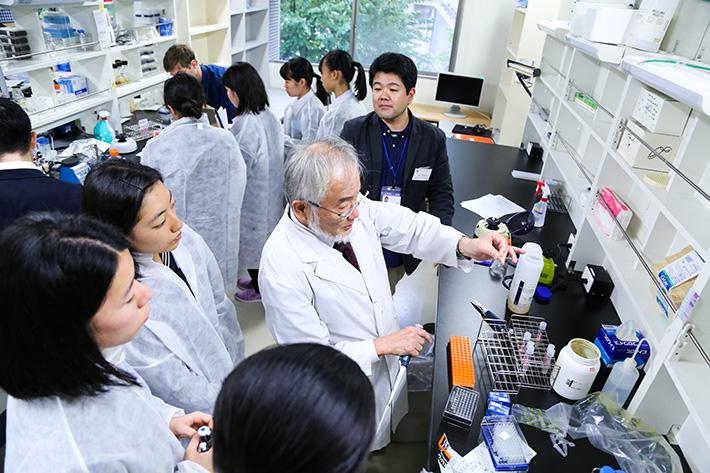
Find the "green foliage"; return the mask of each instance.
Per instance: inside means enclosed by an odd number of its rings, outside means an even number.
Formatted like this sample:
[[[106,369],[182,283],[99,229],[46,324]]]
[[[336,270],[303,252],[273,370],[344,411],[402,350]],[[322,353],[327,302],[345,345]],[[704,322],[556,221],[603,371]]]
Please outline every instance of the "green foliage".
[[[281,31],[280,57],[284,61],[296,56],[302,56],[314,63],[318,63],[323,56],[331,50],[338,49],[349,50],[352,0],[281,0]]]
[[[400,52],[409,56],[421,67],[429,70],[442,64],[444,70],[448,62],[448,57],[432,57],[426,50],[429,31],[433,26],[430,18],[419,18],[413,7],[417,0],[360,0],[357,20],[357,31],[355,59],[364,64],[369,64],[381,53],[387,51]],[[352,0],[281,0],[281,31],[280,58],[285,61],[295,56],[301,56],[317,64],[327,52],[334,49],[341,49],[349,51],[351,28]]]

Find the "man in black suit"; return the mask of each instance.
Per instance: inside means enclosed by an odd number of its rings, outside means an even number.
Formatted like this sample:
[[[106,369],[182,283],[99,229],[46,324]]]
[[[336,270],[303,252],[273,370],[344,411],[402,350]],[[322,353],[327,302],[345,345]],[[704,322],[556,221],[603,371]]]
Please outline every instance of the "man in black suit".
[[[357,149],[367,173],[363,181],[363,192],[368,189],[371,198],[406,206],[414,211],[426,211],[439,218],[442,224],[451,225],[454,209],[453,189],[446,146],[445,134],[438,128],[413,116],[407,106],[413,101],[418,69],[409,57],[396,53],[383,53],[370,65],[369,82],[372,89],[374,112],[346,122],[341,136]],[[410,255],[402,255],[384,250],[392,292],[397,282],[406,274],[411,274],[420,262]]]
[[[17,218],[34,211],[50,211],[57,210],[79,214],[82,186],[61,181],[48,177],[33,164],[33,155],[32,150],[36,144],[36,133],[32,131],[30,119],[21,107],[8,99],[0,97],[0,230]]]

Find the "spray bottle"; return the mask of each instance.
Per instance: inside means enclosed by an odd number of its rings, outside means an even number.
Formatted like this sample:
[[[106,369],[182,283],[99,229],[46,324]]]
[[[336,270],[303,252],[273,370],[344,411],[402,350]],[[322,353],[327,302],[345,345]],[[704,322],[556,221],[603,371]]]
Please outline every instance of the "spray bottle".
[[[550,194],[549,187],[544,181],[537,181],[537,187],[535,195],[542,193],[542,197],[534,206],[532,210],[534,217],[534,227],[542,227],[545,222],[546,213],[547,209],[547,202]]]
[[[108,119],[110,115],[109,111],[102,110],[98,112],[98,121],[94,128],[94,135],[96,139],[110,143],[114,140],[115,136],[115,132],[108,123]]]

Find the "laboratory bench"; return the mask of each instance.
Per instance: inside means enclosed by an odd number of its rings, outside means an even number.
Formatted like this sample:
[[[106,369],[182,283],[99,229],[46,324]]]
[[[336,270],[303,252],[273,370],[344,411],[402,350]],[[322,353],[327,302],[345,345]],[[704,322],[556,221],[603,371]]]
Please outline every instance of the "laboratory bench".
[[[434,472],[440,471],[437,463],[439,438],[445,433],[453,449],[463,456],[479,444],[480,425],[486,410],[488,393],[491,389],[491,380],[482,349],[476,342],[482,317],[470,302],[472,298],[501,318],[510,319],[511,313],[506,306],[507,291],[499,280],[490,278],[487,266],[475,265],[470,273],[451,268],[441,268],[436,318],[436,338],[431,410],[430,415],[428,470]],[[454,189],[455,210],[453,226],[471,237],[481,217],[460,206],[460,202],[489,194],[501,194],[526,209],[533,208],[536,183],[513,179],[511,169],[538,173],[543,161],[529,159],[525,151],[510,147],[448,139],[447,144]],[[547,321],[547,336],[557,349],[556,358],[562,348],[573,338],[583,338],[593,342],[601,324],[620,324],[619,318],[609,298],[597,298],[587,295],[579,282],[569,281],[563,289],[556,289],[548,303],[533,302],[528,315],[543,318]],[[474,354],[475,389],[480,394],[472,426],[467,430],[443,421],[442,417],[450,391],[450,377],[448,347],[450,335],[469,337]],[[592,446],[586,438],[575,440],[576,447],[570,447],[567,458],[554,451],[549,434],[536,428],[521,424],[521,429],[528,443],[537,454],[530,463],[530,471],[562,471],[591,472],[593,468],[608,465],[618,468],[616,459]],[[548,211],[544,227],[534,229],[529,233],[513,240],[514,244],[521,245],[523,241],[533,241],[556,253],[556,274],[565,273],[566,249],[558,249],[557,245],[566,243],[574,228],[568,214]],[[529,407],[546,409],[559,402],[573,403],[551,390],[522,387],[517,395],[511,395],[511,402]],[[599,391],[611,370],[602,364],[590,392]],[[507,275],[513,274],[515,268],[508,268]]]

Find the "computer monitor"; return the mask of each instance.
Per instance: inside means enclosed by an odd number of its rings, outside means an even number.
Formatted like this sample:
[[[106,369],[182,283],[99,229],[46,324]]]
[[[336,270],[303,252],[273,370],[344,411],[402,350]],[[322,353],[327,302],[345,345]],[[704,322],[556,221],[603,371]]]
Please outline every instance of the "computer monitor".
[[[450,110],[443,112],[445,116],[456,118],[465,118],[467,115],[461,111],[459,105],[467,105],[475,107],[479,106],[482,93],[484,80],[483,78],[458,75],[447,73],[439,73],[437,81],[437,86],[435,100],[438,101],[452,103]]]

